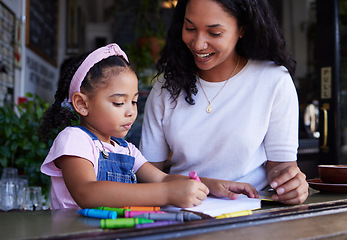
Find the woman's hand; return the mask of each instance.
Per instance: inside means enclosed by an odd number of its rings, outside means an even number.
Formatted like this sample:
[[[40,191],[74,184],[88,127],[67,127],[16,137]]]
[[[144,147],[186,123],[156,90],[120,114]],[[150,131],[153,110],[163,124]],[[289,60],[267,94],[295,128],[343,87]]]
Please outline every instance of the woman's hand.
[[[246,195],[251,198],[258,198],[258,194],[257,191],[251,184],[247,183],[238,182],[223,180],[208,178],[201,178],[202,182],[204,182],[209,189],[211,194],[217,197],[225,197],[231,199],[236,199],[238,196],[238,194],[242,194]]]
[[[199,205],[206,199],[208,194],[209,194],[209,190],[206,185],[202,183],[195,180],[188,179],[186,180],[181,180],[165,182],[168,184],[167,192],[168,200],[169,204],[184,208],[193,207]]]
[[[308,196],[308,184],[306,181],[306,175],[300,171],[298,167],[296,162],[277,162],[267,161],[266,166],[268,177],[268,181],[270,185],[276,192],[276,194],[272,196],[272,200],[292,205],[304,203]]]

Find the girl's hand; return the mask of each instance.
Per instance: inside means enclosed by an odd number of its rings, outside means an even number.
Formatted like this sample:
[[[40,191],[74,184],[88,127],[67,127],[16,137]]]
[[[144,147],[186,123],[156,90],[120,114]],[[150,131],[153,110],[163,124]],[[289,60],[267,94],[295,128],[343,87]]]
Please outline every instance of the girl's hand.
[[[232,181],[222,180],[207,178],[201,178],[202,181],[207,185],[209,189],[211,194],[217,197],[225,197],[231,199],[236,199],[238,196],[238,194],[242,194],[246,195],[250,198],[258,198],[258,193],[256,189],[250,184],[248,183],[236,182]]]
[[[274,162],[268,161],[266,165],[267,170],[268,174],[268,180],[271,187],[275,190],[277,194],[273,195],[272,198],[274,201],[278,201],[283,203],[293,205],[303,203],[307,199],[308,195],[308,184],[306,181],[306,175],[300,171],[298,167],[296,162]]]
[[[206,199],[208,194],[209,194],[209,190],[206,185],[202,183],[195,180],[188,179],[186,180],[180,180],[167,182],[168,186],[167,190],[168,202],[169,204],[184,208],[193,207],[199,205]]]

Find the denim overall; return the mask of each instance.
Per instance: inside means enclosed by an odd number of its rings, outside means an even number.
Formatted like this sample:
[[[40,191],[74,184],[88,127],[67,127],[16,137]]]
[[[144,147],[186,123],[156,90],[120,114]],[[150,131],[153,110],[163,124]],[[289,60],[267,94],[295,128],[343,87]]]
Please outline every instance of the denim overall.
[[[136,176],[133,169],[135,158],[129,155],[118,153],[107,152],[103,149],[99,149],[100,153],[99,155],[98,166],[97,180],[99,181],[103,180],[119,182],[126,183],[136,183],[137,181]],[[119,138],[111,137],[112,140],[122,147],[128,147],[128,143],[123,139]],[[100,141],[93,133],[84,127],[80,126],[76,126],[87,133],[91,137],[93,141]],[[130,148],[129,153],[130,155]]]

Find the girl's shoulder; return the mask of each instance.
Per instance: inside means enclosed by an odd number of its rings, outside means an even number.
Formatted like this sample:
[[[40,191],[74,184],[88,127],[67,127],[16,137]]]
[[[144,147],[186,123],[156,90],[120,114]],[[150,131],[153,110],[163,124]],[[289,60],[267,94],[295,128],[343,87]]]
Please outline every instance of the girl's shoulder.
[[[77,127],[73,126],[69,126],[65,128],[60,132],[59,132],[58,136],[60,137],[75,136],[88,136],[88,134],[86,133],[81,129]]]
[[[54,141],[54,142],[63,144],[72,143],[88,143],[92,143],[92,139],[88,136],[88,134],[81,129],[77,127],[73,127],[69,126],[65,128],[59,133]]]

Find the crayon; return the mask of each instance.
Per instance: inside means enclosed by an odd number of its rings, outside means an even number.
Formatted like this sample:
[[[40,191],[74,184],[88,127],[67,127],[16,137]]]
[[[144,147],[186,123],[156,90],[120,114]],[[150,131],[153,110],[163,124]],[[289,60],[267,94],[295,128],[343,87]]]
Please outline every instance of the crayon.
[[[186,220],[187,221],[196,220],[200,220],[201,218],[201,217],[197,215],[192,213],[192,214],[176,213],[168,213],[164,214],[156,213],[143,213],[145,214],[138,215],[135,217],[151,219],[158,221],[178,221],[182,222]]]
[[[117,217],[117,212],[104,210],[96,209],[82,209],[78,210],[78,213],[84,216],[89,217],[95,218],[108,219],[116,219]]]
[[[101,228],[105,229],[106,228],[131,228],[136,226],[137,224],[152,223],[155,221],[150,219],[134,218],[119,218],[117,219],[102,219],[100,220],[100,224]]]
[[[190,220],[199,220],[203,218],[199,215],[193,212],[189,211],[180,210],[172,209],[165,209],[164,211],[168,213],[179,213],[184,215],[184,219],[189,221]]]
[[[182,223],[178,221],[159,221],[157,222],[149,223],[139,224],[135,225],[135,228],[141,228],[139,229],[144,228],[155,227],[164,226],[168,225]]]
[[[227,218],[236,217],[243,216],[252,215],[252,211],[250,210],[243,210],[245,211],[241,211],[229,213],[223,214],[221,215],[216,217],[216,219],[220,219]]]
[[[144,206],[126,206],[128,207],[123,207],[123,209],[127,209],[131,211],[160,211],[160,207]]]
[[[100,219],[87,217],[82,217],[78,218],[78,221],[86,225],[94,227],[100,227]]]
[[[189,221],[194,220],[201,220],[202,218],[202,217],[192,212],[187,212],[183,211],[179,213],[182,214],[183,214],[185,220]]]
[[[124,217],[127,218],[132,218],[137,216],[138,215],[146,213],[157,213],[166,214],[166,212],[162,211],[127,211],[124,213]]]
[[[125,212],[130,211],[129,209],[120,208],[104,207],[97,207],[96,209],[111,211],[113,211],[117,212],[118,216],[119,217],[123,217],[125,216]]]
[[[199,177],[195,171],[191,171],[189,174],[189,176],[190,178],[195,180],[199,182],[201,182],[200,178]]]

